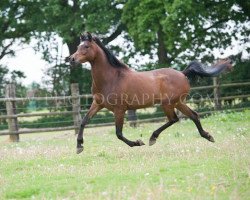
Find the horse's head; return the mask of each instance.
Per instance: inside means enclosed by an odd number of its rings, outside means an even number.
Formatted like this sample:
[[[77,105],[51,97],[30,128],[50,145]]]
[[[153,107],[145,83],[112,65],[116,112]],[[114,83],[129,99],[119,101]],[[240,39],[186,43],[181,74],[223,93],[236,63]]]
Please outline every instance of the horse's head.
[[[76,52],[69,57],[69,60],[72,66],[73,65],[87,62],[89,61],[90,63],[93,59],[94,60],[96,53],[96,47],[91,34],[87,32],[88,33],[82,34],[81,33],[80,40],[81,41],[78,47]]]

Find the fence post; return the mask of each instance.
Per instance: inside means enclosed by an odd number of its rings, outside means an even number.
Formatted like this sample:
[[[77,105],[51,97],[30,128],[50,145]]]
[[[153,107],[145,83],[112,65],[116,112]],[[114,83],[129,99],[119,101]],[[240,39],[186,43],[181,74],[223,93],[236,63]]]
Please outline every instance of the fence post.
[[[214,92],[214,98],[215,108],[216,110],[220,110],[221,108],[220,93],[220,82],[218,77],[213,77],[213,81],[214,89],[213,94]]]
[[[15,84],[7,84],[5,90],[5,98],[14,98],[16,97]],[[8,118],[8,124],[9,132],[18,132],[18,122],[17,117],[11,117],[13,118]],[[14,101],[8,101],[7,99],[6,104],[7,115],[16,115],[16,102]],[[11,142],[18,142],[19,140],[19,134],[10,134],[9,138]]]
[[[79,89],[79,84],[77,83],[72,83],[71,86],[71,94],[73,98],[72,97],[72,102],[73,116],[74,126],[79,127],[81,122],[81,113],[80,115],[81,108],[80,103],[80,99],[79,94],[80,96]],[[75,134],[77,134],[79,130],[79,128],[75,128]]]

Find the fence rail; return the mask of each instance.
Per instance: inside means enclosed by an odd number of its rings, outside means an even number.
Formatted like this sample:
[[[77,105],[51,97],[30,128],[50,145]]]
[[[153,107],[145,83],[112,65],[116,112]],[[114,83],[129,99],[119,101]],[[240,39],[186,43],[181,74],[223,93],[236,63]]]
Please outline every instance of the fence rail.
[[[80,99],[87,99],[92,98],[92,94],[79,95],[79,89],[78,84],[71,84],[71,92],[72,96],[42,97],[35,97],[17,98],[15,95],[15,86],[12,84],[6,86],[6,94],[5,98],[0,98],[0,102],[6,103],[6,107],[7,115],[0,115],[0,120],[4,119],[8,121],[8,130],[0,131],[0,135],[10,135],[10,141],[19,141],[19,134],[27,134],[32,133],[47,132],[67,130],[73,130],[77,133],[80,124],[81,118],[80,113],[87,111],[85,110],[81,110]],[[64,115],[71,115],[72,117],[73,125],[64,127],[45,128],[19,129],[18,124],[18,119],[24,117],[31,117],[54,116],[61,116]],[[32,101],[67,101],[65,100],[71,101],[72,111],[67,111],[39,113],[17,113],[16,103],[21,102]],[[196,99],[190,99],[187,103],[198,103],[210,101],[214,102],[218,110],[220,107],[219,102],[226,100],[243,99],[250,98],[250,94],[228,96],[224,97],[220,97],[220,88],[233,87],[237,87],[250,86],[250,82],[235,83],[219,84],[218,80],[214,79],[213,85],[207,86],[195,87],[191,88],[192,91],[196,91],[203,90],[213,89],[213,94],[214,98],[203,98],[198,100]],[[136,120],[136,123],[144,123],[151,122],[162,121],[166,119],[165,117],[159,117],[155,118],[152,118],[140,120]],[[92,124],[88,125],[87,127],[92,127],[113,125],[114,122],[108,123]],[[206,112],[200,113],[202,115],[215,112],[215,111]],[[236,111],[244,109],[242,108],[237,108]]]
[[[221,84],[217,85],[205,86],[196,87],[192,87],[191,90],[200,90],[209,89],[213,89],[218,87],[222,88],[223,87],[229,87],[242,86],[246,86],[250,85],[250,82],[242,82],[240,83],[233,83]]]
[[[20,102],[33,100],[34,101],[40,101],[44,100],[48,101],[63,100],[71,100],[75,98],[92,98],[92,95],[90,94],[85,94],[87,95],[70,96],[59,96],[53,97],[49,96],[45,97],[34,97],[18,98],[15,97],[11,98],[0,98],[0,102],[7,102],[11,101]]]

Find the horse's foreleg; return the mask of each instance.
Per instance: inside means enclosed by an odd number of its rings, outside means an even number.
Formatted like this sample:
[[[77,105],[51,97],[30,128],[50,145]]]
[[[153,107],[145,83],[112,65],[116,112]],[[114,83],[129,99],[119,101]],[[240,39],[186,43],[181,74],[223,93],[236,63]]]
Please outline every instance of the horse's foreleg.
[[[81,123],[77,138],[77,154],[81,153],[83,150],[83,132],[85,127],[88,122],[98,111],[102,109],[102,107],[94,101],[93,102],[89,110],[83,119]]]
[[[125,111],[121,110],[114,112],[115,116],[116,133],[117,136],[119,140],[121,140],[131,147],[136,146],[140,146],[145,145],[140,139],[136,141],[131,141],[124,137],[122,132],[124,121],[124,119]]]
[[[164,111],[167,116],[169,121],[165,124],[159,128],[155,131],[153,133],[150,138],[149,143],[150,147],[151,146],[156,143],[156,140],[162,131],[163,131],[167,128],[174,124],[175,123],[179,121],[179,120],[174,110],[174,107],[172,106],[167,106],[163,105],[162,107]]]
[[[207,132],[203,129],[199,119],[199,117],[197,113],[189,108],[187,105],[183,104],[179,104],[175,107],[185,115],[189,117],[195,124],[201,136],[205,138],[211,142],[215,142],[214,138]]]

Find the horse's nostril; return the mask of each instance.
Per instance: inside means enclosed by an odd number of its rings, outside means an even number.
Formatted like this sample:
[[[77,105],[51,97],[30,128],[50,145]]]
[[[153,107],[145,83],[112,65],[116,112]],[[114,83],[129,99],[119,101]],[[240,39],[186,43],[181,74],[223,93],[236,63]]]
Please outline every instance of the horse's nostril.
[[[70,57],[68,56],[69,57],[65,57],[65,62],[70,62]]]
[[[69,59],[70,63],[72,66],[76,64],[75,59],[74,57],[70,57]]]
[[[74,57],[70,57],[69,59],[70,63],[74,63],[75,61]]]

